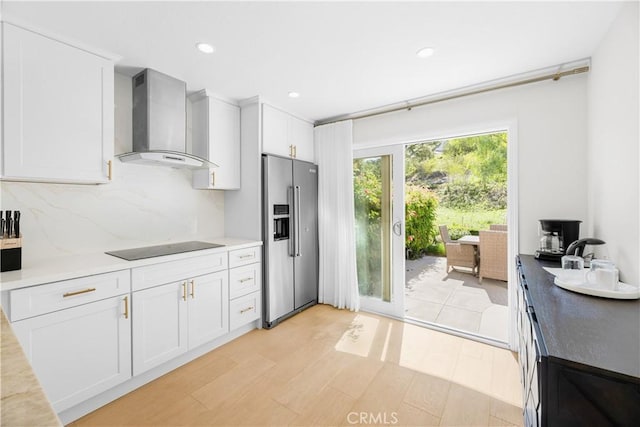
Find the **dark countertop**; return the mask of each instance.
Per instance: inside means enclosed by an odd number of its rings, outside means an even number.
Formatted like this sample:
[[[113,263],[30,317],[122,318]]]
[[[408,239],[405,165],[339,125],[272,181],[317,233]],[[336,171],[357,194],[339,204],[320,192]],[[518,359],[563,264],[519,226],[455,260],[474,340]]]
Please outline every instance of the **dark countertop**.
[[[575,362],[631,377],[640,378],[640,300],[618,300],[585,295],[562,289],[553,283],[554,276],[541,267],[560,267],[557,263],[536,260],[532,255],[519,255],[523,271],[544,343],[549,357]]]

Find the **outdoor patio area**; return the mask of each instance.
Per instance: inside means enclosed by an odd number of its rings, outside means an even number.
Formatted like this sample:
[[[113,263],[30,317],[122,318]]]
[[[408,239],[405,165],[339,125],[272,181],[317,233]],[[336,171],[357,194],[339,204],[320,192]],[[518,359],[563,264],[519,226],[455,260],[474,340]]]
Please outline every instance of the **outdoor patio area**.
[[[405,287],[405,317],[428,322],[480,335],[504,342],[508,340],[508,298],[506,282],[486,278],[480,283],[477,277],[472,274],[454,270],[449,273],[446,272],[447,261],[446,257],[425,256],[417,260],[406,260]]]

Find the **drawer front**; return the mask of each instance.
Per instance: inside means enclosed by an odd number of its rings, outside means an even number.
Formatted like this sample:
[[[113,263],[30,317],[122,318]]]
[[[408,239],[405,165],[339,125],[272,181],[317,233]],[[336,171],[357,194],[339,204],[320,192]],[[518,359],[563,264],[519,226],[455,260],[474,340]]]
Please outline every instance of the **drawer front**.
[[[79,278],[65,281],[55,282],[37,286],[10,291],[10,321],[15,321],[52,312],[131,292],[130,270],[122,270],[115,272]]]
[[[246,266],[235,268],[229,270],[229,297],[232,299],[258,291],[261,289],[261,264],[251,264]]]
[[[162,263],[132,269],[132,287],[133,291],[145,289],[159,285],[187,279],[227,269],[227,251],[218,253]]]
[[[261,292],[256,292],[230,301],[230,330],[233,330],[261,317]]]
[[[261,254],[261,248],[262,247],[258,246],[248,248],[235,250],[229,252],[229,268],[233,268],[236,267],[250,264],[260,262],[262,261]]]

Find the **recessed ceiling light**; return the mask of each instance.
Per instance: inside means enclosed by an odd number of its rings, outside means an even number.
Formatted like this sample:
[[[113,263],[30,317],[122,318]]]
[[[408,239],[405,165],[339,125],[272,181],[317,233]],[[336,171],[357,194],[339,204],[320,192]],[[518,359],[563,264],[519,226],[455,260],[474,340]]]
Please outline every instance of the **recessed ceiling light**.
[[[215,50],[215,48],[211,45],[207,43],[201,42],[196,44],[196,48],[202,52],[205,53],[213,53]]]
[[[416,55],[421,58],[426,58],[431,56],[434,54],[435,50],[433,47],[426,47],[421,49],[416,52]]]
[[[301,95],[298,92],[292,91],[288,93],[288,96],[291,98],[297,98]]]

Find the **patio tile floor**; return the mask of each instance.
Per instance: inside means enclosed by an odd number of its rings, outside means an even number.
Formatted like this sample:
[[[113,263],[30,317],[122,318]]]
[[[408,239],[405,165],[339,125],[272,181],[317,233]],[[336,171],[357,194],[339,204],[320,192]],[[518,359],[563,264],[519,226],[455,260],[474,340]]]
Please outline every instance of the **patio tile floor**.
[[[508,337],[508,308],[507,283],[491,279],[483,279],[482,283],[472,274],[454,270],[447,274],[446,269],[446,258],[441,257],[426,256],[417,260],[407,260],[405,276],[405,317],[437,324],[485,336],[497,340],[506,342]]]

